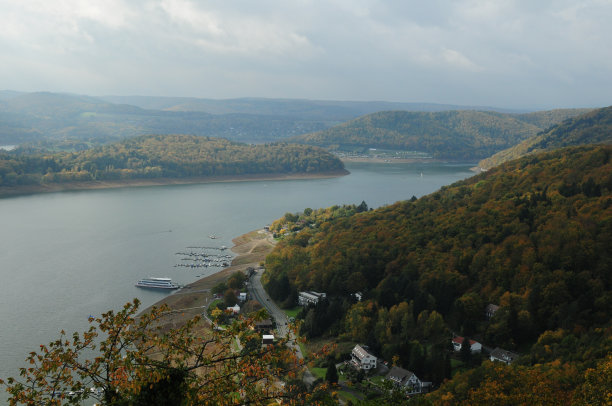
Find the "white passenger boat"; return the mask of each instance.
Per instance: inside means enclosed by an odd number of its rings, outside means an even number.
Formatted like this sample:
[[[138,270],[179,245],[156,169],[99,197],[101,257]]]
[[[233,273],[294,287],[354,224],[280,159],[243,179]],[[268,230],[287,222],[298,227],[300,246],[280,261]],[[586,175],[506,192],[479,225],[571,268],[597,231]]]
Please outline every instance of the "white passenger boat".
[[[148,277],[150,278],[145,278],[138,281],[135,286],[143,288],[162,289],[178,289],[180,286],[176,284],[172,283],[171,278],[159,277]]]

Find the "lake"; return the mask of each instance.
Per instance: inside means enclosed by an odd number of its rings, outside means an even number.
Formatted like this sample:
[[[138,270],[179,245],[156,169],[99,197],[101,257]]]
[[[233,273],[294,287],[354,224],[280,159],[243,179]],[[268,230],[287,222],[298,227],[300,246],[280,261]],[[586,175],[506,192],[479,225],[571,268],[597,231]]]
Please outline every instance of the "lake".
[[[413,163],[346,163],[351,174],[340,178],[273,181],[236,182],[80,191],[33,195],[0,199],[0,275],[2,279],[0,302],[0,377],[17,376],[29,351],[58,338],[61,328],[70,333],[87,329],[89,315],[97,316],[110,309],[118,309],[136,296],[141,300],[143,308],[154,303],[168,293],[141,290],[133,285],[138,279],[149,276],[167,276],[183,285],[215,271],[174,267],[181,259],[176,254],[191,246],[232,246],[232,238],[262,227],[289,212],[297,212],[307,208],[328,207],[335,204],[358,204],[364,200],[371,208],[431,193],[443,186],[473,175],[469,168],[475,164]]]

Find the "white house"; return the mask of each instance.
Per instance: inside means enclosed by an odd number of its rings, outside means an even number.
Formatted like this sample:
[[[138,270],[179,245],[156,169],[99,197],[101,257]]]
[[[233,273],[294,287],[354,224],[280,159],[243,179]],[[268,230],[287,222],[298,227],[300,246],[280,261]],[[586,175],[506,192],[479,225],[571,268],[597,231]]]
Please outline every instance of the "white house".
[[[315,305],[322,299],[326,298],[326,294],[312,291],[306,291],[302,292],[299,292],[298,297],[298,302],[300,306]]]
[[[455,336],[452,340],[454,351],[460,351],[463,343],[464,341],[464,337],[459,336]],[[480,353],[482,350],[482,345],[479,343],[475,341],[470,339],[469,341],[471,353]]]
[[[353,349],[351,353],[351,361],[354,365],[357,368],[365,370],[375,369],[377,364],[377,358],[362,347],[360,345],[356,345]]]
[[[490,354],[490,360],[493,361],[502,362],[506,364],[510,364],[516,360],[520,355],[500,348],[495,348]]]
[[[423,385],[420,379],[412,372],[396,366],[393,366],[389,372],[386,376],[386,379],[392,382],[396,386],[401,388],[409,395],[422,393],[423,389]]]
[[[274,335],[269,335],[269,334],[267,335],[263,335],[262,338],[262,345],[266,345],[273,344],[274,342]]]
[[[240,292],[238,298],[239,301],[241,302],[245,302],[247,299],[247,293],[245,292]]]
[[[233,314],[238,314],[240,311],[240,306],[237,304],[232,307],[227,307],[226,310],[227,312],[231,312]]]

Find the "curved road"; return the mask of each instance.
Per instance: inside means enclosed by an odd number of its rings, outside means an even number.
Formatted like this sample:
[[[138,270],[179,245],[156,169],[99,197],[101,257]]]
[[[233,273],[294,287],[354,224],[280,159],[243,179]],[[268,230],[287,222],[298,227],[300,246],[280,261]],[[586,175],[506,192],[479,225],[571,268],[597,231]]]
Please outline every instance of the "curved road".
[[[286,315],[275,303],[269,296],[261,284],[261,278],[263,271],[260,269],[253,274],[249,279],[248,289],[251,297],[263,305],[273,319],[277,326],[276,330],[278,335],[281,337],[285,337],[290,333],[289,344],[295,349],[297,357],[300,359],[304,358],[300,348],[295,342],[294,338],[288,327],[288,319]],[[303,378],[304,382],[311,385],[315,380],[315,378],[308,369],[306,369]]]
[[[251,296],[265,307],[269,314],[276,324],[277,328],[277,332],[280,337],[286,337],[288,332],[288,326],[287,328],[288,319],[286,315],[271,299],[263,287],[261,283],[262,269],[253,274],[249,280],[249,292]]]

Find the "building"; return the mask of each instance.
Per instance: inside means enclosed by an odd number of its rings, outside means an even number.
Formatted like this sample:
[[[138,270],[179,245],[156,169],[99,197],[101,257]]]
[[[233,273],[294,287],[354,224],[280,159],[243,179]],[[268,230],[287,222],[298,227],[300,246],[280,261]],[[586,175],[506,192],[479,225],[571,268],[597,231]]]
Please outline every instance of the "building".
[[[393,366],[385,378],[390,381],[396,386],[402,389],[409,395],[414,394],[418,394],[423,392],[423,385],[419,378],[412,372],[396,366]]]
[[[457,336],[452,339],[452,342],[454,351],[460,351],[463,343],[464,341],[464,337]],[[480,353],[482,350],[482,345],[476,341],[469,339],[471,353]]]
[[[226,311],[231,313],[234,314],[239,314],[240,310],[240,306],[237,304],[232,307],[228,307],[227,306]]]
[[[490,360],[493,361],[502,362],[506,364],[510,364],[514,362],[520,355],[500,348],[495,348],[490,354]]]
[[[273,329],[274,325],[271,319],[264,319],[266,320],[262,320],[255,323],[254,328],[257,331],[269,331]]]
[[[302,292],[299,292],[298,297],[298,303],[300,306],[315,305],[322,299],[326,298],[326,294],[312,291],[306,291]]]
[[[241,302],[245,302],[247,299],[247,293],[245,292],[240,292],[238,296],[238,300]]]
[[[488,321],[489,320],[495,315],[495,313],[499,310],[499,306],[494,304],[488,304],[486,307],[485,311],[485,315]]]
[[[263,335],[262,338],[262,345],[269,345],[274,343],[274,335]]]
[[[375,369],[377,365],[377,358],[361,346],[357,344],[353,349],[351,353],[351,362],[355,367],[359,369],[366,370]]]

